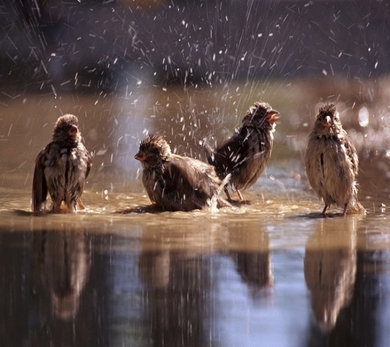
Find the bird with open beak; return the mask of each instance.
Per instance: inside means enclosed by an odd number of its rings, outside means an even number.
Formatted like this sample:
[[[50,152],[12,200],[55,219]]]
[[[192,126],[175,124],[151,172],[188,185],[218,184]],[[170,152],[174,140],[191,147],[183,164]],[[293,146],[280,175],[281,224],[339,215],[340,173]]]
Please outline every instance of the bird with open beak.
[[[231,174],[230,185],[236,190],[239,200],[243,200],[240,190],[245,190],[254,184],[261,175],[268,164],[272,151],[274,138],[273,134],[275,130],[276,123],[279,118],[279,112],[273,109],[268,103],[262,102],[256,102],[250,108],[243,119],[241,128],[229,139],[221,146],[215,149],[207,154],[208,162],[215,167],[217,173],[220,178],[224,178],[227,174]],[[225,192],[230,201],[231,199],[228,188],[226,185]]]

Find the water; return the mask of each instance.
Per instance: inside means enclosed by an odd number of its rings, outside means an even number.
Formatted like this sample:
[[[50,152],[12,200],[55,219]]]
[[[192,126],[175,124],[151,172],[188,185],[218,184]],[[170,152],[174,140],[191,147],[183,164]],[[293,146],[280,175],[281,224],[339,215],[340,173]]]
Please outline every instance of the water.
[[[359,126],[359,100],[341,100],[342,120],[356,142],[361,160],[360,199],[368,214],[342,217],[339,210],[332,209],[331,217],[324,219],[317,216],[323,207],[310,189],[304,173],[303,158],[305,143],[312,124],[317,96],[305,93],[306,81],[293,84],[268,84],[264,98],[282,113],[275,135],[275,147],[268,170],[250,190],[243,192],[245,202],[232,209],[155,213],[141,185],[139,163],[132,158],[145,131],[163,133],[178,153],[203,158],[202,141],[222,141],[239,125],[243,113],[260,95],[250,86],[237,86],[185,91],[178,87],[138,89],[126,98],[88,95],[29,95],[1,96],[0,245],[0,346],[6,346],[283,346],[389,346],[390,334],[388,329],[390,288],[390,235],[388,225],[388,194],[386,117],[381,117],[380,102],[368,107],[369,122]],[[34,161],[38,152],[50,139],[53,124],[59,115],[68,112],[78,115],[87,148],[93,153],[93,166],[83,198],[86,210],[74,215],[47,215],[35,217],[30,214],[31,183]]]

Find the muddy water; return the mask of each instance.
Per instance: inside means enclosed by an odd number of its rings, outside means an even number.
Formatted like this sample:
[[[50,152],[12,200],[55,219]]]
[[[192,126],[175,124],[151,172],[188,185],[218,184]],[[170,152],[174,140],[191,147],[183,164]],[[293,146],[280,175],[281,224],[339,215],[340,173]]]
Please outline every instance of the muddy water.
[[[388,224],[388,116],[385,101],[386,82],[341,84],[312,86],[305,81],[289,83],[245,85],[205,89],[159,88],[137,88],[123,96],[2,95],[0,110],[0,191],[0,286],[0,346],[40,346],[53,345],[86,346],[300,346],[388,346],[390,342],[388,323],[390,312],[390,234]],[[133,158],[139,141],[146,131],[163,133],[178,153],[203,158],[202,143],[220,141],[230,134],[251,102],[261,98],[269,101],[282,115],[277,128],[275,147],[269,168],[254,187],[244,193],[245,201],[233,208],[189,212],[158,212],[152,208],[141,185],[139,165]],[[360,199],[368,214],[342,217],[336,208],[327,220],[317,216],[323,206],[309,189],[303,167],[304,145],[313,120],[316,104],[321,100],[337,100],[342,111],[342,120],[354,139],[361,158]],[[35,155],[49,141],[55,119],[63,113],[75,113],[79,118],[86,145],[94,155],[94,164],[83,198],[87,209],[75,215],[47,215],[34,218],[30,212],[30,191]],[[369,122],[364,124],[358,116],[364,106],[369,112]]]

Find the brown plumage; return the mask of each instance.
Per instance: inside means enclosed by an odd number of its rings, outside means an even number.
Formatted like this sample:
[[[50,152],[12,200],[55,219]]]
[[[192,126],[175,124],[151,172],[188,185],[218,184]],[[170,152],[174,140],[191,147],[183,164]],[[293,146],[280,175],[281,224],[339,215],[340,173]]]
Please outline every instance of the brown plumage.
[[[321,200],[323,199],[325,206],[322,212],[324,216],[328,207],[334,204],[343,208],[344,216],[348,210],[351,213],[365,210],[357,200],[357,186],[356,177],[358,174],[358,158],[356,150],[348,134],[343,128],[339,118],[339,115],[334,104],[328,104],[320,108],[315,121],[314,128],[309,137],[305,160],[307,176],[311,186]]]
[[[89,174],[91,166],[91,158],[89,153],[81,141],[81,136],[78,126],[78,120],[76,116],[68,114],[58,118],[54,128],[52,140],[38,155],[36,159],[33,181],[32,192],[32,208],[33,212],[40,212],[44,207],[48,192],[52,200],[52,212],[59,212],[64,211],[61,205],[69,212],[76,212],[78,207],[83,209],[83,205],[80,199],[85,181]]]
[[[208,155],[208,160],[211,165],[215,166],[217,174],[221,178],[225,177],[227,174],[231,174],[230,183],[237,192],[239,199],[243,199],[240,191],[248,188],[254,184],[263,172],[267,165],[271,155],[273,144],[273,134],[278,116],[279,112],[273,109],[268,103],[262,102],[256,102],[249,110],[243,119],[241,128],[229,139],[221,146],[215,149],[212,153]],[[229,199],[231,199],[226,186],[225,191]]]
[[[163,137],[159,135],[150,135],[142,140],[139,148],[139,152],[135,155],[135,159],[141,162],[143,170],[142,182],[151,201],[164,210],[175,211],[187,211],[195,209],[199,209],[210,205],[213,197],[217,198],[218,203],[224,205],[223,199],[219,198],[219,194],[221,181],[216,174],[213,166],[192,158],[180,156],[172,153],[169,145]]]

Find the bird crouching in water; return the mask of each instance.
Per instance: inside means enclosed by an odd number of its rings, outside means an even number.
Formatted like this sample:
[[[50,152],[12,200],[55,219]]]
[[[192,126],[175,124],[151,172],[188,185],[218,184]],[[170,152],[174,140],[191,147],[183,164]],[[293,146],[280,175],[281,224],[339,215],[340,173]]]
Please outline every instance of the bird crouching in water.
[[[309,136],[305,160],[306,172],[310,185],[317,194],[319,198],[324,200],[325,205],[321,215],[326,216],[326,212],[329,207],[334,204],[344,209],[342,214],[364,212],[364,209],[357,199],[358,192],[356,178],[358,174],[358,156],[355,148],[349,136],[342,126],[338,113],[334,104],[327,104],[319,109],[315,122],[313,130]]]
[[[76,116],[68,114],[58,118],[55,124],[51,142],[40,152],[36,158],[32,190],[32,209],[34,213],[41,212],[44,208],[48,192],[52,201],[51,211],[56,213],[63,212],[76,212],[78,208],[84,208],[80,198],[83,192],[84,184],[89,174],[92,163],[91,158],[89,153],[83,144],[80,132],[78,126],[78,120]]]
[[[201,209],[210,205],[213,198],[217,197],[217,203],[221,206],[230,205],[219,197],[223,182],[218,177],[213,166],[195,159],[178,155],[172,153],[169,145],[162,136],[155,134],[146,137],[141,141],[138,153],[133,157],[141,163],[143,170],[142,181],[144,186],[151,201],[164,210],[173,211],[188,211],[196,209]]]
[[[222,178],[231,173],[230,185],[236,190],[240,201],[243,200],[240,190],[246,189],[253,185],[262,174],[268,163],[271,155],[273,144],[273,134],[278,118],[279,112],[273,109],[268,103],[262,102],[256,102],[251,107],[243,119],[241,128],[229,139],[221,146],[212,151],[208,151],[207,155],[209,163],[214,166],[219,177]],[[224,190],[229,200],[231,200],[227,185]]]

